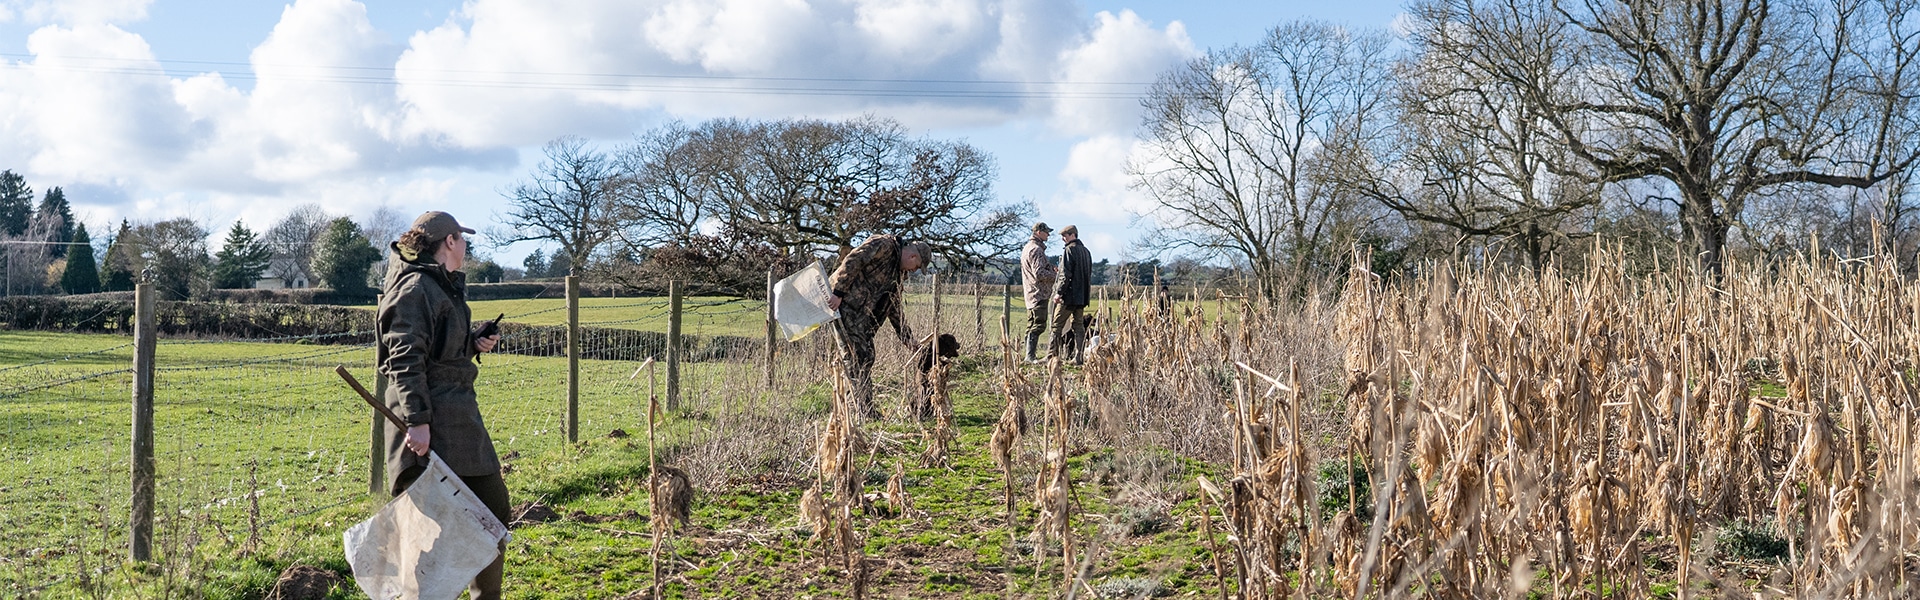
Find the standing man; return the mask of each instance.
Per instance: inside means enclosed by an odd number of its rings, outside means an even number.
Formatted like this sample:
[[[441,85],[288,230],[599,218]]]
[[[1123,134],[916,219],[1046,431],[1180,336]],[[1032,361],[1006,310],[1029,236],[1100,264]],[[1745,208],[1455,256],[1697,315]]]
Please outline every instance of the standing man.
[[[477,338],[472,328],[462,267],[468,246],[462,234],[474,234],[445,212],[433,211],[422,214],[391,248],[397,258],[389,268],[378,308],[376,359],[380,375],[387,378],[384,403],[409,426],[403,431],[387,428],[387,469],[393,494],[399,495],[426,469],[429,449],[439,455],[501,523],[509,522],[509,501],[495,450],[478,408],[474,384],[479,369],[474,360],[478,353],[491,351],[500,340],[497,334]],[[474,600],[495,600],[501,597],[504,562],[503,552],[470,583],[470,594]]]
[[[864,242],[845,257],[829,279],[833,296],[828,300],[829,308],[841,311],[837,329],[846,352],[845,373],[852,385],[855,402],[862,414],[870,418],[880,416],[872,400],[871,369],[875,360],[874,337],[883,319],[890,321],[902,345],[911,353],[918,345],[903,315],[902,283],[905,275],[923,267],[930,258],[930,247],[922,242],[905,243],[892,235],[876,235]]]
[[[1089,252],[1078,239],[1076,226],[1070,225],[1060,230],[1064,244],[1058,287],[1053,298],[1056,304],[1052,326],[1053,332],[1049,345],[1049,357],[1061,356],[1061,350],[1064,345],[1071,353],[1070,360],[1076,364],[1080,364],[1086,325],[1083,315],[1090,298],[1091,261]]]
[[[1028,326],[1026,332],[1026,361],[1038,362],[1036,355],[1040,336],[1045,332],[1049,314],[1047,310],[1049,298],[1054,287],[1058,272],[1047,256],[1046,243],[1052,230],[1043,222],[1036,222],[1032,229],[1032,238],[1024,247],[1021,262],[1024,297],[1027,309]]]

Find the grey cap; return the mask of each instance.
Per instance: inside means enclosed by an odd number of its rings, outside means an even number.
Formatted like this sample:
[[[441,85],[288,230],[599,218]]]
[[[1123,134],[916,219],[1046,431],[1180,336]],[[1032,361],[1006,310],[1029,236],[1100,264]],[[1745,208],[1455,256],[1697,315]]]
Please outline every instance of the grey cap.
[[[1045,222],[1037,222],[1032,226],[1032,231],[1039,232],[1051,232],[1052,230]]]
[[[1077,235],[1077,227],[1074,225],[1069,225],[1063,228],[1059,231],[1063,235]]]
[[[425,233],[431,240],[436,243],[457,232],[469,234],[475,234],[475,230],[463,226],[450,214],[440,211],[429,211],[419,216],[412,225],[412,229]]]

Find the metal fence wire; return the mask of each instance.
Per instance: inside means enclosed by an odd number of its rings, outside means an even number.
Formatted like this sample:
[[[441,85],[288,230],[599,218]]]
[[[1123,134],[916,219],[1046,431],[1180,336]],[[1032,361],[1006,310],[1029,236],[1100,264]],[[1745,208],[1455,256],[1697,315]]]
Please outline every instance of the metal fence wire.
[[[332,371],[342,364],[371,388],[376,384],[373,343],[369,331],[337,331],[311,335],[268,335],[261,339],[160,339],[156,348],[153,433],[158,528],[174,517],[196,519],[230,541],[282,527],[329,508],[385,499],[369,492],[371,411]],[[127,334],[12,331],[0,347],[0,590],[30,593],[85,576],[83,565],[117,564],[128,547],[134,345]],[[562,298],[474,302],[475,322],[503,313],[503,340],[492,354],[484,355],[478,382],[484,416],[501,456],[537,455],[567,446],[567,310]],[[628,378],[641,360],[667,357],[672,309],[665,297],[580,299],[579,438],[603,437],[615,430],[644,431],[646,380]],[[724,405],[764,391],[757,383],[766,359],[766,302],[690,296],[681,301],[681,404],[691,410],[726,412]],[[943,291],[942,331],[956,333],[967,346],[999,344],[1003,287]],[[826,372],[838,351],[830,333],[801,344],[777,343],[782,355],[776,377],[790,384]],[[916,285],[909,288],[908,314],[922,332],[930,332],[931,287]],[[881,368],[906,364],[898,349],[883,351]],[[350,523],[330,523],[330,531],[342,530]]]

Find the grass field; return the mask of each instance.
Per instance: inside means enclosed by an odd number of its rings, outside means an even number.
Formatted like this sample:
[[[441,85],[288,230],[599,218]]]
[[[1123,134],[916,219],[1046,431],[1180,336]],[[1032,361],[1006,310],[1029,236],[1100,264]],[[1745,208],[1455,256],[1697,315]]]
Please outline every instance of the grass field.
[[[10,531],[0,538],[0,588],[7,596],[166,595],[192,589],[212,598],[261,598],[281,569],[301,563],[345,573],[339,535],[383,501],[366,493],[367,412],[330,371],[335,364],[364,365],[372,359],[368,347],[166,341],[160,347],[155,433],[159,483],[154,567],[126,563],[128,376],[129,339],[113,336],[0,331],[0,394],[19,393],[0,402],[0,520]],[[613,428],[640,435],[642,382],[625,379],[635,364],[588,361],[583,365],[582,442],[564,442],[561,359],[500,356],[486,361],[478,386],[496,444],[513,469],[507,480],[516,502],[539,499],[567,518],[515,529],[508,571],[510,598],[618,598],[649,584],[645,438],[607,438]],[[741,407],[722,369],[758,373],[746,364],[688,364],[688,410],[667,423],[662,435],[663,452],[709,463],[691,527],[671,540],[673,597],[838,596],[846,585],[839,575],[821,568],[821,554],[795,512],[807,468],[803,456],[732,456],[705,431],[747,427],[730,421],[763,416],[803,455],[826,403],[816,385],[756,407]],[[908,469],[908,488],[917,508],[906,517],[873,521],[865,544],[877,561],[874,589],[915,597],[999,597],[1008,543],[997,523],[1001,482],[982,448],[1000,402],[977,365],[956,385],[960,452],[952,469]],[[1198,538],[1169,529],[1110,538],[1103,577],[1153,576],[1189,590]],[[895,461],[916,465],[918,428],[898,423],[877,430],[890,449],[877,454],[874,478]],[[1025,595],[1044,595],[1057,583],[1035,575],[1030,561],[1012,571]],[[1109,505],[1100,492],[1089,489],[1085,510],[1100,511]],[[1104,451],[1074,458],[1076,469],[1113,455]],[[40,385],[101,373],[105,376],[23,393]],[[1154,459],[1185,471],[1188,463],[1151,451]],[[248,553],[248,536],[258,528],[258,549]],[[1087,521],[1086,535],[1097,537],[1098,523]],[[363,597],[345,588],[332,598]]]

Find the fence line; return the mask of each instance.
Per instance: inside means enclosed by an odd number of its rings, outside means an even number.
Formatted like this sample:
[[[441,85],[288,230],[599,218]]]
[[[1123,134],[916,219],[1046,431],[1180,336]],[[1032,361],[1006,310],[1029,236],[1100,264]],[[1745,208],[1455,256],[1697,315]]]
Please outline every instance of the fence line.
[[[248,527],[279,528],[331,509],[369,501],[381,454],[366,426],[371,412],[330,373],[339,364],[374,382],[372,330],[352,330],[248,339],[155,339],[152,406],[153,527],[162,538],[179,519],[196,519],[243,538]],[[645,424],[644,386],[626,379],[636,361],[677,355],[682,410],[708,411],[779,386],[809,385],[838,350],[830,335],[817,335],[797,345],[770,334],[766,300],[682,297],[676,320],[671,298],[613,303],[575,302],[582,326],[575,345],[565,339],[566,326],[539,319],[568,308],[562,299],[549,298],[509,309],[497,352],[483,356],[479,382],[483,412],[502,455],[536,456],[619,429],[633,431]],[[10,346],[0,357],[0,518],[10,533],[0,537],[0,590],[13,581],[34,581],[35,589],[72,582],[77,552],[132,551],[136,516],[127,510],[133,492],[129,397],[136,370],[126,328],[117,333],[73,333]],[[568,369],[570,344],[578,370],[576,408],[569,416],[566,392],[553,374]],[[949,309],[937,330],[962,332],[983,317]],[[921,298],[910,297],[907,314],[924,331],[932,331]],[[904,351],[884,347],[879,370],[904,365]],[[736,378],[730,369],[765,361],[759,372]],[[168,551],[161,539],[150,537],[149,560]]]

